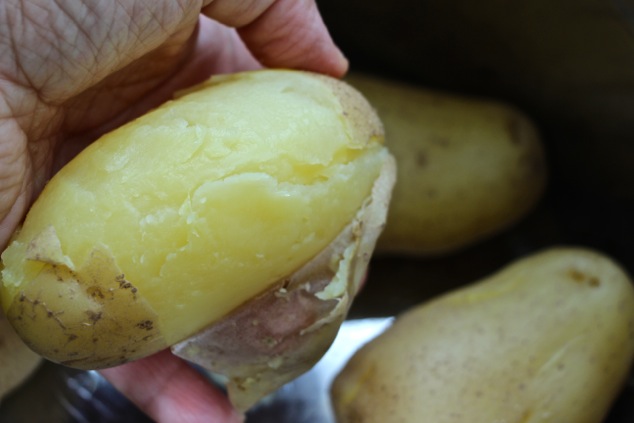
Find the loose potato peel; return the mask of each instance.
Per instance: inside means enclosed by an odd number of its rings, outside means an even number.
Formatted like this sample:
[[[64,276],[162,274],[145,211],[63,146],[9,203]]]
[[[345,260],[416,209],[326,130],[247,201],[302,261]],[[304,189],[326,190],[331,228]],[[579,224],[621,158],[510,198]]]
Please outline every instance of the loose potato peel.
[[[263,397],[306,371],[318,361],[333,341],[361,284],[377,239],[385,223],[391,191],[395,181],[395,161],[390,157],[384,164],[381,174],[374,184],[371,196],[354,219],[327,248],[292,275],[282,280],[226,317],[186,340],[172,346],[172,351],[183,358],[229,378],[228,390],[231,401],[238,409],[246,410]]]

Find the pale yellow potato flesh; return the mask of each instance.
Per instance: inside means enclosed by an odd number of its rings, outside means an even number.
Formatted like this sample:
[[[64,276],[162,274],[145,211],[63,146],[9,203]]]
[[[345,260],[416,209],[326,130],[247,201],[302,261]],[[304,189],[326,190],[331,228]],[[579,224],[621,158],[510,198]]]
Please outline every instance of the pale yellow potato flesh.
[[[386,332],[370,342],[355,354],[333,383],[332,396],[339,423],[490,423],[494,422],[551,423],[599,423],[603,420],[626,378],[634,356],[634,289],[631,280],[618,265],[606,256],[584,249],[563,248],[548,250],[517,261],[488,278],[405,312]]]
[[[474,244],[503,231],[523,218],[535,207],[542,196],[547,180],[547,165],[540,137],[535,125],[527,116],[509,105],[490,100],[456,95],[358,73],[352,73],[345,79],[363,94],[377,110],[385,128],[387,144],[398,163],[397,181],[393,194],[386,227],[377,243],[377,252],[394,254],[435,255],[447,254]]]
[[[140,118],[100,138],[55,175],[31,209],[23,226],[2,256],[2,304],[16,330],[34,350],[51,360],[80,368],[102,368],[134,359],[171,345],[203,329],[298,270],[328,246],[355,217],[369,196],[389,154],[384,146],[381,123],[361,94],[337,80],[304,72],[265,70],[216,77]]]

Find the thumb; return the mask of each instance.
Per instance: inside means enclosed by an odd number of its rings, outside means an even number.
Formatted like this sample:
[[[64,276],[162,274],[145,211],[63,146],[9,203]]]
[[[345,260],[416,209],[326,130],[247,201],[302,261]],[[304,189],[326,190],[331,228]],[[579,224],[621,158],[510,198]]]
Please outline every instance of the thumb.
[[[209,17],[226,25],[237,28],[242,39],[253,55],[264,65],[270,67],[281,67],[307,70],[329,74],[338,77],[343,76],[348,69],[348,62],[333,41],[322,19],[314,0],[213,0],[203,8],[203,13]]]

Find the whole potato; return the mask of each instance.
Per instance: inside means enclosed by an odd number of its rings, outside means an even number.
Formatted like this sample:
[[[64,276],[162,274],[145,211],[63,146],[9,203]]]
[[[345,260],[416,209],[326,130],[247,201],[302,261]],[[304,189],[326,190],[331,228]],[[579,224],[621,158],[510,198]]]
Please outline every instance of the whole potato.
[[[339,423],[494,423],[598,423],[602,421],[627,376],[634,354],[634,291],[632,282],[619,266],[603,255],[583,249],[564,248],[548,250],[518,261],[486,279],[405,312],[388,330],[358,351],[334,381],[331,392]]]
[[[355,90],[334,78],[298,71],[264,70],[216,77],[96,141],[53,177],[29,212],[23,226],[2,255],[2,303],[11,324],[32,349],[52,361],[79,368],[103,368],[139,358],[191,338],[175,348],[180,355],[232,377],[231,393],[235,404],[245,409],[261,396],[306,369],[328,348],[358,286],[384,220],[395,172],[393,160],[384,146],[381,123],[365,99]],[[228,357],[237,357],[241,360],[221,361]]]
[[[434,255],[451,252],[496,234],[524,217],[536,204],[543,193],[546,181],[546,165],[540,139],[533,123],[519,111],[505,104],[473,98],[465,98],[360,74],[351,73],[346,80],[364,94],[376,109],[385,126],[387,144],[398,162],[398,175],[386,227],[379,240],[377,250],[383,252]]]

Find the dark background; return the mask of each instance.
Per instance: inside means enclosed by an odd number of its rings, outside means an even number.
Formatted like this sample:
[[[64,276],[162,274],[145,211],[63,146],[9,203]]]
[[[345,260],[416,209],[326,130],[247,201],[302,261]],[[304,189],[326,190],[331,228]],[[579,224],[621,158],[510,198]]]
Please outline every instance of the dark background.
[[[378,258],[373,262],[368,283],[354,304],[350,317],[393,315],[428,298],[485,276],[518,257],[549,246],[566,244],[594,248],[616,259],[630,274],[634,274],[634,77],[634,2],[623,0],[392,0],[319,0],[318,4],[334,39],[350,60],[352,70],[398,80],[420,86],[465,95],[503,100],[525,111],[539,127],[548,157],[550,180],[545,196],[535,211],[518,225],[482,243],[443,257],[427,258]],[[630,380],[607,423],[634,422],[634,383]]]

